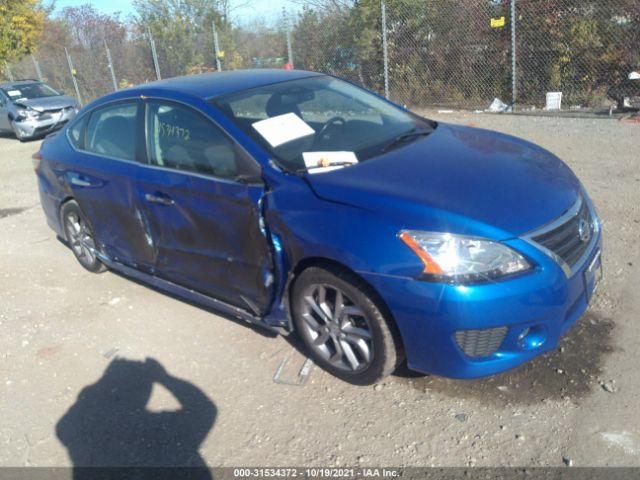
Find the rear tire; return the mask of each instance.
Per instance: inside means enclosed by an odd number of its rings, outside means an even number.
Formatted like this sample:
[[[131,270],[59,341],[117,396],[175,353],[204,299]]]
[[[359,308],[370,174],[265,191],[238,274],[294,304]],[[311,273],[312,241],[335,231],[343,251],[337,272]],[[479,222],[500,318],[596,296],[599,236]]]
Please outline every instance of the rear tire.
[[[310,267],[302,272],[293,284],[292,299],[292,314],[295,327],[298,333],[315,363],[338,378],[357,385],[371,385],[393,372],[402,360],[401,347],[391,320],[377,301],[367,285],[357,277],[349,272],[337,270],[330,271],[319,267]]]
[[[99,273],[105,271],[106,267],[98,258],[96,254],[96,242],[92,227],[76,202],[72,200],[64,204],[61,210],[61,218],[65,239],[79,263],[87,270],[94,273]]]

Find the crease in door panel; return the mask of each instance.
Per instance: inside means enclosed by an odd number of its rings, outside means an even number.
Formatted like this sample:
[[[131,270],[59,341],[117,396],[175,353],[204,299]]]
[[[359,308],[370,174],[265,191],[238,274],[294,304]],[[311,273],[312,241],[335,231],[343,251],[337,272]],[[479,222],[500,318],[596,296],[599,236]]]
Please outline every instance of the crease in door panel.
[[[270,261],[272,269],[271,278],[273,285],[271,289],[271,297],[270,306],[267,313],[264,317],[265,323],[274,326],[282,327],[290,329],[290,322],[287,307],[286,309],[284,294],[287,281],[287,265],[285,253],[282,244],[280,236],[270,231],[266,218],[266,210],[268,207],[268,196],[271,191],[265,191],[259,200],[259,219],[261,230],[267,241],[268,248],[270,255]]]
[[[151,267],[155,266],[157,258],[158,251],[152,228],[148,217],[145,213],[144,208],[140,208],[138,199],[136,194],[140,195],[142,192],[131,191],[129,201],[134,210],[134,215],[140,226],[144,234],[146,245],[149,247],[147,251],[149,257],[148,261]]]

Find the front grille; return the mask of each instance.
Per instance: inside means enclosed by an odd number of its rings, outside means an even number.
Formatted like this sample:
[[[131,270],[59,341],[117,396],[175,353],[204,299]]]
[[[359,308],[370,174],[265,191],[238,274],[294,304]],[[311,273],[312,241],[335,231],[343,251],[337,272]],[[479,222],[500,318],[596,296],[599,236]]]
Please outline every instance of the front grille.
[[[594,222],[587,204],[582,199],[579,200],[581,204],[577,212],[571,216],[563,223],[549,231],[539,235],[531,236],[532,240],[550,251],[559,257],[572,269],[585,252],[590,243],[591,239],[595,233]]]
[[[502,343],[506,335],[508,329],[505,325],[504,327],[474,330],[460,330],[455,332],[455,338],[458,345],[467,356],[475,358],[488,357],[498,349]]]
[[[53,118],[51,117],[55,114],[56,115],[63,111],[65,109],[55,109],[51,110],[46,110],[40,115],[39,119],[43,120]]]
[[[61,128],[68,122],[66,120],[53,125],[48,125],[41,127],[37,127],[34,131],[33,135],[36,136],[46,132],[48,133]]]

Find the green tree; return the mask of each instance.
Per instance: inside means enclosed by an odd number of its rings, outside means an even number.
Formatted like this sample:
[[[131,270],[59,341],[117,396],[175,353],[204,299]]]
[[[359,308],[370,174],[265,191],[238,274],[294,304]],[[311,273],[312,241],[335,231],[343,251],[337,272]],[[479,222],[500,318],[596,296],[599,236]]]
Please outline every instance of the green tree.
[[[0,0],[0,67],[8,63],[17,60],[24,55],[30,53],[36,46],[45,16],[45,12],[38,0]]]
[[[180,75],[208,66],[215,65],[212,29],[212,25],[215,20],[219,37],[227,39],[229,27],[227,16],[228,2],[205,0],[134,0],[134,4],[137,14],[136,22],[142,32],[150,31],[156,44],[162,77],[170,77]],[[225,52],[225,56],[230,52]]]

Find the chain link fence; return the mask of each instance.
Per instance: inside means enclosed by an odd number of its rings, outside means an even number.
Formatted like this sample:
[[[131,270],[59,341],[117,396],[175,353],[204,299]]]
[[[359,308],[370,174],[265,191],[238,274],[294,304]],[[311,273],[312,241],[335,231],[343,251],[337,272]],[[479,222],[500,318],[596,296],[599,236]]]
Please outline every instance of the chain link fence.
[[[606,91],[624,80],[631,71],[640,70],[640,3],[635,0],[578,1],[574,0],[428,0],[359,1],[356,6],[340,11],[336,8],[317,8],[302,13],[296,26],[295,61],[297,67],[309,67],[341,75],[387,95],[394,101],[414,107],[432,106],[485,109],[498,97],[506,104],[516,103],[516,109],[529,111],[546,107],[546,92],[562,92],[562,107],[566,109],[593,109],[611,105]],[[316,22],[304,22],[308,17],[315,18]]]
[[[315,0],[293,2],[271,25],[257,20],[251,23],[205,16],[171,31],[138,22],[121,22],[122,34],[103,38],[87,35],[66,45],[52,43],[43,45],[38,52],[5,69],[5,76],[16,78],[41,78],[72,94],[76,77],[80,98],[85,102],[119,88],[156,79],[208,71],[247,68],[296,68],[330,73],[346,78],[411,107],[437,107],[486,109],[496,97],[518,110],[544,109],[547,92],[562,92],[562,109],[595,109],[611,105],[606,93],[610,88],[623,82],[629,73],[640,68],[640,2],[635,0]],[[65,46],[72,62],[70,66],[65,54]]]
[[[415,1],[396,2],[387,8],[387,26],[389,34],[389,72],[391,97],[399,102],[415,106],[432,105],[454,107],[486,107],[496,96],[508,102],[511,98],[511,33],[508,2],[468,1],[448,1],[422,2],[421,8],[416,8]],[[492,21],[498,27],[491,27]]]
[[[62,45],[44,45],[35,53],[10,66],[11,76],[15,79],[33,79],[42,80],[70,95],[78,97],[81,103],[86,103],[98,97],[114,91],[114,76],[116,85],[119,89],[137,84],[155,80],[156,78],[148,40],[142,38],[130,39],[126,42],[108,43],[104,41],[90,46],[70,45],[69,47]],[[74,89],[77,84],[78,90]]]

